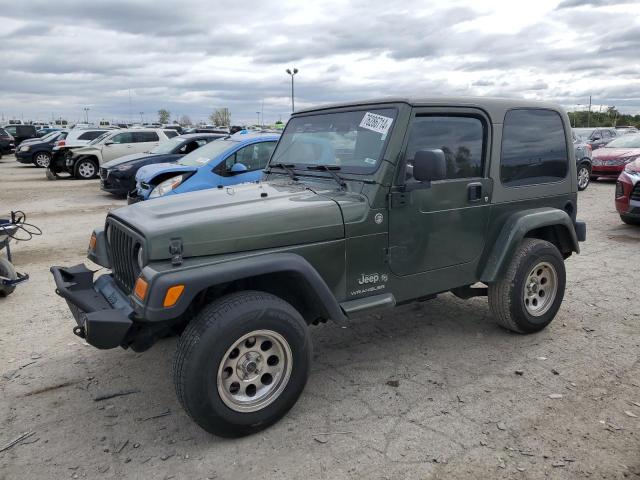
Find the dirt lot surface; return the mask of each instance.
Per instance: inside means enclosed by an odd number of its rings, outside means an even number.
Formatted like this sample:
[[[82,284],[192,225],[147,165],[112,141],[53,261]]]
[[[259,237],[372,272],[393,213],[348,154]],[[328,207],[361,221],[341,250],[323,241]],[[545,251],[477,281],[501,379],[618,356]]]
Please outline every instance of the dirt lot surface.
[[[621,224],[613,205],[613,183],[595,183],[579,195],[579,217],[588,222],[588,239],[581,255],[568,259],[568,285],[564,303],[554,322],[542,334],[518,336],[493,325],[485,298],[463,301],[448,293],[424,304],[402,307],[390,313],[362,318],[345,330],[331,324],[312,328],[315,361],[310,380],[299,402],[282,421],[260,434],[237,440],[219,439],[204,432],[189,419],[176,401],[170,371],[176,340],[167,338],[142,355],[119,349],[99,352],[72,334],[73,320],[63,300],[55,295],[49,266],[82,263],[92,227],[102,224],[107,210],[126,203],[100,192],[96,181],[46,180],[43,170],[19,164],[6,155],[0,162],[0,216],[21,208],[45,233],[30,242],[13,245],[15,266],[31,275],[31,281],[7,298],[0,298],[0,450],[25,433],[32,435],[0,453],[0,479],[109,478],[235,478],[375,479],[476,478],[640,478],[640,307],[639,286],[640,229]],[[127,394],[99,401],[101,395]]]

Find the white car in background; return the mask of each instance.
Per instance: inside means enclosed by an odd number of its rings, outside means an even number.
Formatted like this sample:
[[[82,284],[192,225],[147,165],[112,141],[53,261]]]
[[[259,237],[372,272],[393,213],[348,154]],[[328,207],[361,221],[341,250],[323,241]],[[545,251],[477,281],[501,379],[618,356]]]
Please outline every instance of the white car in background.
[[[176,135],[175,130],[153,129],[133,129],[111,130],[96,139],[88,145],[71,151],[72,155],[65,158],[65,168],[67,172],[80,179],[89,179],[97,176],[101,164],[115,159],[125,155],[147,152],[162,142]]]

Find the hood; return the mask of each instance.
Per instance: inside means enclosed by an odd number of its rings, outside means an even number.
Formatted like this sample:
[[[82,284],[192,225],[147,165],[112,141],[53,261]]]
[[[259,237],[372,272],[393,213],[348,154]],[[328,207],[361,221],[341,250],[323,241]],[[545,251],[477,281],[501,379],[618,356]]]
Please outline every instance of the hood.
[[[184,257],[202,256],[273,248],[333,240],[344,238],[344,227],[341,209],[335,200],[326,196],[330,191],[313,191],[296,182],[263,182],[238,185],[221,189],[211,189],[155,199],[151,202],[140,202],[114,211],[110,214],[130,225],[143,234],[146,239],[147,256],[150,260],[169,259],[169,244],[172,239],[181,238]]]
[[[601,160],[640,156],[640,148],[608,148],[604,147],[606,148],[601,148],[593,152],[593,157]]]
[[[26,139],[21,142],[21,145],[29,145],[37,143],[49,143],[45,141],[44,141],[40,138],[28,138],[30,139]]]
[[[197,167],[193,166],[187,166],[174,163],[155,163],[157,164],[145,165],[139,169],[135,177],[137,181],[148,183],[155,177],[160,174],[173,172],[177,173],[192,172],[197,170]]]

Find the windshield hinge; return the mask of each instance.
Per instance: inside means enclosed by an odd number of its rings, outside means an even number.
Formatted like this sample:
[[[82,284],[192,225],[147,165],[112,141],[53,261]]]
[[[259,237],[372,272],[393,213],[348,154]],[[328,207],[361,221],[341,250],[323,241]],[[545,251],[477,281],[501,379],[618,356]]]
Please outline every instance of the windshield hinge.
[[[181,239],[171,239],[169,249],[171,255],[171,259],[172,265],[176,266],[181,265],[183,261],[182,252],[183,252],[182,243]]]
[[[398,208],[404,206],[408,204],[408,193],[404,191],[393,191],[388,194],[388,202],[389,208]]]

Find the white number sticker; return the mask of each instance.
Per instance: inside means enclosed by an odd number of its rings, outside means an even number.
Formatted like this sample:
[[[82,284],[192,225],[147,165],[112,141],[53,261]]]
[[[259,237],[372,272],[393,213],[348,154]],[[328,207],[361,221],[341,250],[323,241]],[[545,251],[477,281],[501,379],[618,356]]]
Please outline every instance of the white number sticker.
[[[366,112],[359,126],[361,128],[367,129],[381,134],[386,135],[394,119],[384,116],[369,112]]]

